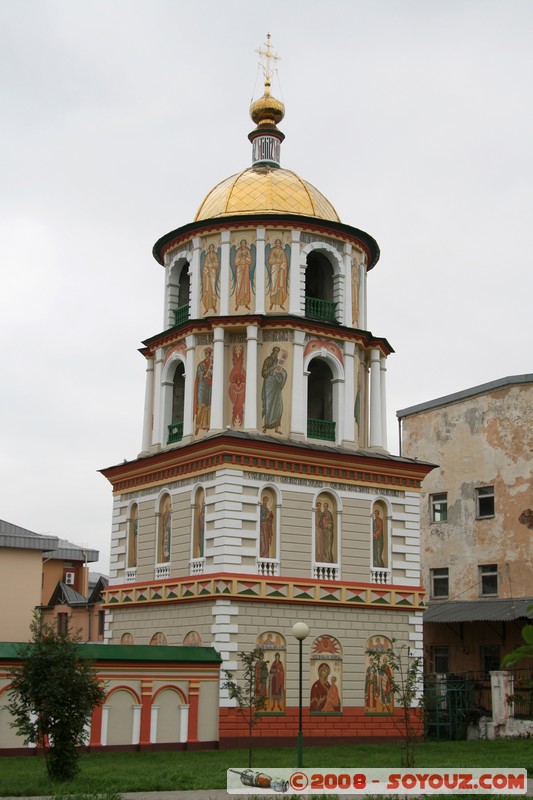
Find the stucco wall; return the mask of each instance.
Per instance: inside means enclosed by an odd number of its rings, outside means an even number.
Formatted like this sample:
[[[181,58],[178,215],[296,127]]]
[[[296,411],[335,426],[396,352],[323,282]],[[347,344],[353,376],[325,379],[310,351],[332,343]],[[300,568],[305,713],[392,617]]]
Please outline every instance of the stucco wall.
[[[28,641],[31,635],[29,628],[32,619],[34,608],[41,603],[42,563],[42,552],[37,550],[2,548],[0,552],[0,610],[0,641]]]

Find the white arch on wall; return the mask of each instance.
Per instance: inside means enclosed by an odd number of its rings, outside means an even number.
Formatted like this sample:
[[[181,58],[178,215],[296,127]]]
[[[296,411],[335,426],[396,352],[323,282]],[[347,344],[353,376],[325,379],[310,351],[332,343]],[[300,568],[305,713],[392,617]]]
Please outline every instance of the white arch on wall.
[[[326,242],[316,241],[308,244],[300,251],[300,267],[299,271],[300,283],[300,313],[305,316],[305,277],[307,265],[307,257],[310,253],[315,252],[325,256],[333,269],[333,299],[337,303],[336,314],[336,321],[342,323],[344,316],[344,290],[346,285],[348,285],[345,265],[342,253],[339,252],[336,247]]]
[[[315,559],[316,551],[316,506],[317,500],[320,495],[325,493],[333,497],[336,505],[336,516],[335,521],[337,529],[337,559],[334,565],[338,572],[337,579],[341,578],[342,558],[342,514],[343,506],[342,499],[336,490],[330,488],[326,485],[317,490],[313,493],[312,506],[312,548],[311,559],[313,567],[313,573],[316,563]]]
[[[258,511],[257,515],[256,540],[256,556],[257,560],[262,562],[271,561],[279,565],[281,558],[280,548],[281,544],[280,532],[281,524],[281,511],[282,497],[280,489],[275,484],[266,482],[259,487],[257,499],[257,505]],[[261,558],[260,553],[260,510],[262,494],[267,489],[273,492],[275,499],[275,507],[274,511],[275,515],[276,545],[276,559],[269,559]],[[276,575],[278,571],[274,567]]]
[[[343,440],[344,435],[343,424],[344,417],[342,413],[342,399],[344,392],[344,367],[338,358],[329,350],[323,347],[315,350],[304,359],[304,378],[303,385],[304,389],[302,401],[306,420],[307,420],[309,364],[315,359],[320,359],[326,362],[331,369],[332,373],[332,395],[333,417],[335,424],[335,443],[340,444]]]

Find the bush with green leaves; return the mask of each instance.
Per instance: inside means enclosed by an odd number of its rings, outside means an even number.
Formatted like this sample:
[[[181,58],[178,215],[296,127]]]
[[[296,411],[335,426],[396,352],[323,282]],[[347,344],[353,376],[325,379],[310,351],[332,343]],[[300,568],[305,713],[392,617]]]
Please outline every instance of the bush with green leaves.
[[[87,726],[95,706],[102,703],[105,695],[92,663],[83,656],[79,635],[60,632],[52,625],[43,623],[37,612],[31,626],[32,640],[19,648],[21,663],[9,672],[10,683],[8,708],[14,720],[11,724],[27,742],[43,747],[49,776],[54,780],[63,781],[71,779],[78,772],[78,747],[84,744]]]
[[[248,728],[249,748],[248,768],[252,766],[253,729],[259,720],[260,714],[265,709],[266,697],[256,691],[256,672],[261,669],[264,661],[264,652],[262,648],[255,648],[250,652],[240,651],[238,655],[241,665],[241,681],[234,680],[233,673],[225,670],[226,681],[221,686],[228,691],[229,698],[235,700],[239,709]]]

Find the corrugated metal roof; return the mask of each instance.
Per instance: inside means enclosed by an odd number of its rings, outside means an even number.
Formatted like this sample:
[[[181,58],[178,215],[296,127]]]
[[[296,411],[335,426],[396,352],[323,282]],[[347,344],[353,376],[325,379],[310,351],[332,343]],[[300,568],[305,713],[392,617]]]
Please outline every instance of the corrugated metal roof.
[[[57,546],[59,541],[58,537],[52,536],[45,536],[13,524],[4,520],[0,520],[0,547],[46,551]]]
[[[529,598],[487,599],[475,601],[452,601],[430,602],[424,614],[423,621],[427,623],[478,622],[487,621],[509,621],[526,618],[533,618],[533,611],[528,611],[533,605],[533,597]]]

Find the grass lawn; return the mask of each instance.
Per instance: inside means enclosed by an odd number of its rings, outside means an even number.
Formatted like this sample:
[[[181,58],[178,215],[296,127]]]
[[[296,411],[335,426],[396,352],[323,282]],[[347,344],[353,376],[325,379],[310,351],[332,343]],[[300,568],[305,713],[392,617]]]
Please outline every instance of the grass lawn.
[[[80,772],[74,780],[65,784],[54,784],[48,780],[44,759],[40,756],[17,758],[0,758],[0,796],[30,797],[34,795],[49,795],[61,792],[72,794],[147,791],[165,791],[222,789],[226,787],[226,770],[230,767],[246,768],[249,754],[244,749],[201,752],[109,753],[81,755]],[[417,746],[416,767],[449,767],[526,768],[533,778],[533,742],[529,740],[468,742],[426,742]],[[304,749],[304,767],[388,768],[401,767],[401,745],[369,745],[347,745],[332,747],[309,747]],[[254,752],[253,765],[259,770],[266,770],[276,767],[294,767],[296,762],[296,748],[278,749],[257,748]]]

